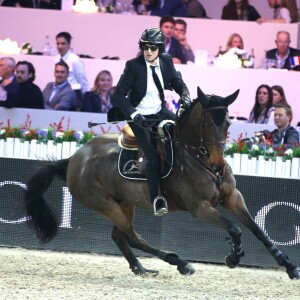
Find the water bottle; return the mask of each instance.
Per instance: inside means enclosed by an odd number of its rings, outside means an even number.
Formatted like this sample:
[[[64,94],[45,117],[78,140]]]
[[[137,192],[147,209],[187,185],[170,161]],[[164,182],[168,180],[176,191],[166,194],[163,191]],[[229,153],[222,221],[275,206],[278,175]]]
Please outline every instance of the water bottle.
[[[255,59],[254,48],[252,48],[251,51],[249,58],[250,64],[249,68],[254,68],[255,66]]]
[[[48,56],[51,54],[51,44],[50,46],[49,36],[47,35],[45,39],[45,42],[43,46],[42,51],[43,55]]]
[[[222,50],[222,46],[219,46],[219,48],[218,52],[215,56],[217,59],[220,55],[224,54],[224,51]]]

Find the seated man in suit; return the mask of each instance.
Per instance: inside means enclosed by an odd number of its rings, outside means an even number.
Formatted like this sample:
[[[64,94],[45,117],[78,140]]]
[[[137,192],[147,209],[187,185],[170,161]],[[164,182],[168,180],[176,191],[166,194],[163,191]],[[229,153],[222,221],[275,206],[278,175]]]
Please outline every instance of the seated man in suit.
[[[182,64],[186,64],[186,59],[183,53],[181,44],[177,41],[174,37],[175,19],[172,17],[167,15],[167,16],[162,17],[160,21],[160,29],[165,37],[165,52],[169,54],[173,57],[173,63]]]
[[[175,22],[174,33],[174,37],[177,41],[178,40],[182,47],[182,51],[184,55],[187,62],[189,62],[187,61],[195,62],[195,57],[192,49],[190,45],[188,44],[187,39],[186,32],[187,34],[187,24],[185,20],[181,19],[176,19]]]
[[[277,48],[272,49],[268,51],[267,50],[266,57],[268,59],[276,59],[279,63],[280,66],[284,69],[299,71],[300,71],[300,67],[292,68],[291,64],[290,63],[290,58],[297,56],[300,56],[300,50],[296,49],[290,47],[290,36],[289,32],[285,31],[280,31],[277,33],[277,37],[275,41]]]
[[[18,61],[16,68],[16,79],[19,84],[19,87],[17,95],[17,107],[23,108],[44,109],[44,105],[43,96],[42,92],[38,86],[33,83],[35,79],[35,68],[30,62],[26,61]]]
[[[16,65],[15,60],[11,57],[3,57],[1,58],[0,59],[0,78],[2,78],[0,81],[0,107],[12,108],[17,106],[17,94],[19,86],[19,85],[14,74]]]
[[[299,134],[297,130],[293,127],[290,125],[292,118],[292,111],[291,107],[287,104],[278,104],[275,106],[274,119],[275,124],[278,128],[271,132],[272,139],[273,145],[280,145],[284,144],[289,146],[296,145],[299,143]]]
[[[57,110],[62,110],[75,111],[75,103],[76,97],[75,93],[72,89],[68,81],[69,71],[69,66],[62,60],[55,64],[55,69],[54,74],[55,78],[55,82],[48,83],[43,92],[45,107],[46,109]]]
[[[131,3],[136,7],[137,12],[140,14],[158,16],[163,16],[168,15],[176,17],[186,17],[187,12],[186,9],[185,5],[183,4],[182,0],[135,0]],[[144,9],[140,8],[141,5]]]
[[[126,62],[124,71],[116,87],[113,96],[113,101],[120,109],[126,118],[134,121],[128,123],[134,134],[147,159],[146,167],[150,200],[153,204],[155,215],[160,216],[168,212],[167,204],[166,200],[163,196],[163,190],[161,189],[160,170],[160,157],[155,148],[157,125],[163,120],[175,120],[175,114],[167,109],[164,94],[164,89],[175,90],[181,97],[180,103],[185,107],[189,107],[190,101],[189,92],[186,85],[183,81],[179,72],[175,70],[171,56],[164,53],[164,43],[165,39],[162,31],[157,28],[151,28],[144,31],[139,41],[139,46],[142,54],[137,57]],[[157,121],[149,123],[147,119],[157,120]]]

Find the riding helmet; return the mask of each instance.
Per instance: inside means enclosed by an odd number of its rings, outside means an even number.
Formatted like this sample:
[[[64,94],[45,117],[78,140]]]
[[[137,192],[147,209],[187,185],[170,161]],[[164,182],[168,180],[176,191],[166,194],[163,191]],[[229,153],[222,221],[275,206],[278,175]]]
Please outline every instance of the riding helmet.
[[[139,41],[139,46],[142,51],[142,45],[147,44],[152,44],[158,46],[159,48],[160,53],[164,52],[165,44],[164,45],[165,39],[165,38],[162,32],[159,28],[149,28],[144,31]]]

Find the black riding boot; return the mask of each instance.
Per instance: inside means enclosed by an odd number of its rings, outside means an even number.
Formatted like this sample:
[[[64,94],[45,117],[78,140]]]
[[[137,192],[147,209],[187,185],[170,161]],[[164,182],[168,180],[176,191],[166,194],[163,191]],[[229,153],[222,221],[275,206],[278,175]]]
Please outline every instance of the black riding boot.
[[[147,170],[148,184],[151,201],[152,201],[154,210],[154,215],[157,216],[161,216],[164,214],[168,213],[168,211],[167,200],[161,195],[160,182],[160,174],[156,172],[156,169],[151,168],[151,166],[147,164]]]

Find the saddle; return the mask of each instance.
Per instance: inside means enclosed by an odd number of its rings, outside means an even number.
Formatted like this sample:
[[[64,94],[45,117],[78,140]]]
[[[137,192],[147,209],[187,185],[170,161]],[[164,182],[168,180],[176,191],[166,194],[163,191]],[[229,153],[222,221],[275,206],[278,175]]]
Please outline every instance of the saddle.
[[[118,143],[121,148],[119,156],[118,165],[118,169],[121,176],[128,179],[141,180],[147,180],[146,175],[146,163],[147,161],[143,152],[141,148],[138,147],[137,141],[129,125],[127,123],[122,130],[122,134],[119,136]],[[160,156],[161,160],[161,177],[166,178],[170,173],[172,169],[173,163],[173,143],[168,139],[172,139],[172,130],[174,126],[174,122],[169,120],[160,123],[158,127],[158,133],[161,138],[158,138],[157,146],[157,150]],[[165,136],[167,139],[166,141]]]
[[[137,150],[138,148],[138,146],[137,141],[133,132],[128,124],[126,124],[122,129],[122,135],[120,135],[119,140],[118,142],[120,147],[129,150]]]

